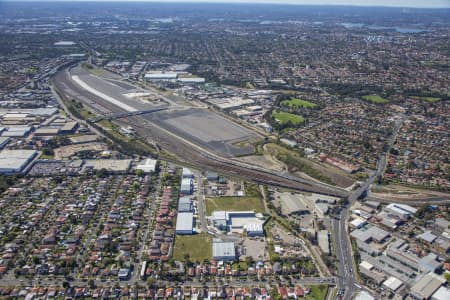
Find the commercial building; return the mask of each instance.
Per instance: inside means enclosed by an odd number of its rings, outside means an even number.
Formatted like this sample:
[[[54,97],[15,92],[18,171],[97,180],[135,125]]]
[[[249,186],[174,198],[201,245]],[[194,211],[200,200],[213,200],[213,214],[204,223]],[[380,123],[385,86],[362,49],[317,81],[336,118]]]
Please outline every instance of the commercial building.
[[[39,128],[34,132],[34,136],[55,136],[59,134],[60,130],[59,128]]]
[[[403,282],[396,278],[391,276],[385,282],[384,281],[382,285],[394,293],[398,291],[403,284]]]
[[[142,170],[145,173],[151,173],[155,172],[157,163],[157,160],[153,159],[146,159],[144,163],[142,164],[137,165],[136,169],[138,170]]]
[[[429,273],[424,276],[412,286],[410,294],[413,299],[421,300],[424,299],[430,299],[433,294],[447,281],[443,278],[433,273]]]
[[[385,210],[399,217],[404,220],[406,220],[412,217],[417,211],[418,210],[408,205],[393,203],[386,206]]]
[[[437,255],[433,253],[429,253],[429,254],[421,258],[416,255],[410,251],[410,247],[408,243],[401,239],[396,240],[396,241],[389,245],[386,251],[386,256],[392,260],[397,262],[411,269],[409,272],[412,273],[412,271],[417,272],[433,272],[441,267],[443,265],[437,259]]]
[[[431,233],[431,231],[426,231],[416,237],[426,242],[431,244],[432,243],[437,239],[437,236]]]
[[[359,229],[352,231],[350,235],[354,238],[362,242],[369,243],[373,241],[377,242],[378,243],[383,243],[390,235],[388,232],[376,226],[366,226]]]
[[[263,235],[263,226],[265,221],[263,216],[261,214],[257,214],[253,211],[236,211],[232,212],[220,211],[214,211],[212,214],[212,219],[214,226],[220,230],[236,233],[243,233],[246,229],[247,234],[259,236]]]
[[[214,239],[213,241],[212,248],[213,258],[214,260],[223,261],[232,261],[236,259],[236,257],[235,246],[233,242],[225,242],[219,239]]]
[[[191,212],[181,212],[183,213],[178,213],[177,217],[176,228],[176,234],[183,235],[189,235],[193,234],[193,230],[194,222],[193,213]]]
[[[0,152],[0,173],[5,174],[10,174],[21,173],[26,170],[30,163],[38,154],[38,152],[34,150],[4,150]]]
[[[244,227],[246,231],[247,236],[255,237],[256,236],[264,236],[264,232],[263,225],[260,221],[259,223],[250,223],[246,225],[244,225]]]
[[[194,178],[194,174],[193,173],[189,168],[183,167],[182,170],[182,178],[185,179],[187,178],[192,179]]]
[[[189,197],[180,197],[179,199],[178,208],[178,212],[192,212],[193,210],[192,199]]]
[[[79,126],[78,122],[74,121],[70,121],[72,122],[68,122],[62,126],[60,130],[60,134],[74,134],[78,128]]]
[[[192,195],[193,191],[193,180],[189,178],[183,178],[181,182],[180,191],[181,194],[186,195]]]
[[[154,81],[159,81],[176,80],[178,76],[178,73],[174,73],[170,72],[166,73],[160,72],[156,72],[154,73],[148,73],[144,75],[144,79]]]
[[[198,84],[201,83],[205,83],[205,78],[197,77],[180,77],[182,78],[178,78],[178,81],[182,83],[187,83],[185,84],[194,83]]]
[[[382,284],[386,279],[386,276],[381,272],[375,269],[373,265],[368,262],[364,260],[359,264],[359,270],[360,274],[370,279],[376,283],[378,285]]]
[[[7,137],[0,137],[0,149],[2,149],[10,142],[11,138]]]
[[[432,296],[431,299],[434,300],[446,300],[450,299],[450,289],[446,288],[448,287],[441,286]]]
[[[368,292],[364,291],[360,291],[356,296],[354,299],[355,300],[375,300],[375,298],[371,296]]]
[[[8,127],[8,129],[2,132],[2,137],[14,137],[21,138],[25,137],[29,135],[33,128],[32,127],[24,126],[18,126],[14,127]]]

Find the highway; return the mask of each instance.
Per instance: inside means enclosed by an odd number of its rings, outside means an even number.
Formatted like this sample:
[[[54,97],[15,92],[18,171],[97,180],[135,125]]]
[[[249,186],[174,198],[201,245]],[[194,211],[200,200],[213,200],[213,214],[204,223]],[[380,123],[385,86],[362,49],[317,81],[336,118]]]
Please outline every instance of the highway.
[[[335,244],[336,254],[339,261],[338,280],[338,287],[345,289],[344,298],[345,300],[349,300],[356,291],[361,289],[357,282],[355,274],[351,243],[347,229],[347,221],[349,214],[349,210],[355,202],[359,198],[367,191],[369,190],[371,185],[379,176],[383,174],[387,164],[387,159],[389,154],[389,150],[396,140],[399,130],[403,123],[405,117],[402,114],[395,122],[393,133],[387,143],[388,147],[386,152],[381,153],[378,162],[376,171],[372,173],[370,177],[357,189],[349,194],[348,200],[345,206],[341,211],[338,219],[333,219],[333,232]]]

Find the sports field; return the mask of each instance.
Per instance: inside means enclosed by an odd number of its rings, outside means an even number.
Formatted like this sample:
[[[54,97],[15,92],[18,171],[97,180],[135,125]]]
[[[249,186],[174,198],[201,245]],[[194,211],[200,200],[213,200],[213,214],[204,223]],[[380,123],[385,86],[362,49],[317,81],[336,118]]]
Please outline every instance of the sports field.
[[[294,125],[299,125],[304,123],[305,121],[305,119],[301,116],[285,112],[277,111],[273,111],[272,113],[272,117],[280,124],[282,125],[287,123],[290,122]]]
[[[316,104],[305,100],[303,100],[296,98],[292,98],[289,100],[285,100],[281,102],[281,105],[286,106],[293,108],[297,108],[301,107],[306,108],[316,108],[317,106]]]
[[[389,100],[386,99],[380,96],[376,95],[367,95],[362,97],[364,100],[369,101],[376,104],[384,104],[389,103]]]

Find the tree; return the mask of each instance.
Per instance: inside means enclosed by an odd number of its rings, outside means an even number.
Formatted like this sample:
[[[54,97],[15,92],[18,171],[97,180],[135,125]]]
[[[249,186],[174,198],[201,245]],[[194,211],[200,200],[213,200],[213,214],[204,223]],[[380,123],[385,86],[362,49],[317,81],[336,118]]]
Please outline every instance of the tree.
[[[92,289],[96,287],[95,282],[93,279],[90,279],[88,282],[88,286]]]

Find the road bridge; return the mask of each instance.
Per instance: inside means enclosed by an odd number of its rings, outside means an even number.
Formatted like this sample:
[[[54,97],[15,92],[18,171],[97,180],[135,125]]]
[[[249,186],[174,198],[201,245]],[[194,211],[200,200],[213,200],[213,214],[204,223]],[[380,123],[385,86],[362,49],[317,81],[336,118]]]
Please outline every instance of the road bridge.
[[[168,107],[158,107],[160,108],[155,108],[151,109],[138,111],[128,112],[120,112],[97,116],[88,120],[89,122],[96,123],[102,120],[112,120],[130,117],[139,115],[148,114],[156,112],[163,111],[168,109]]]

